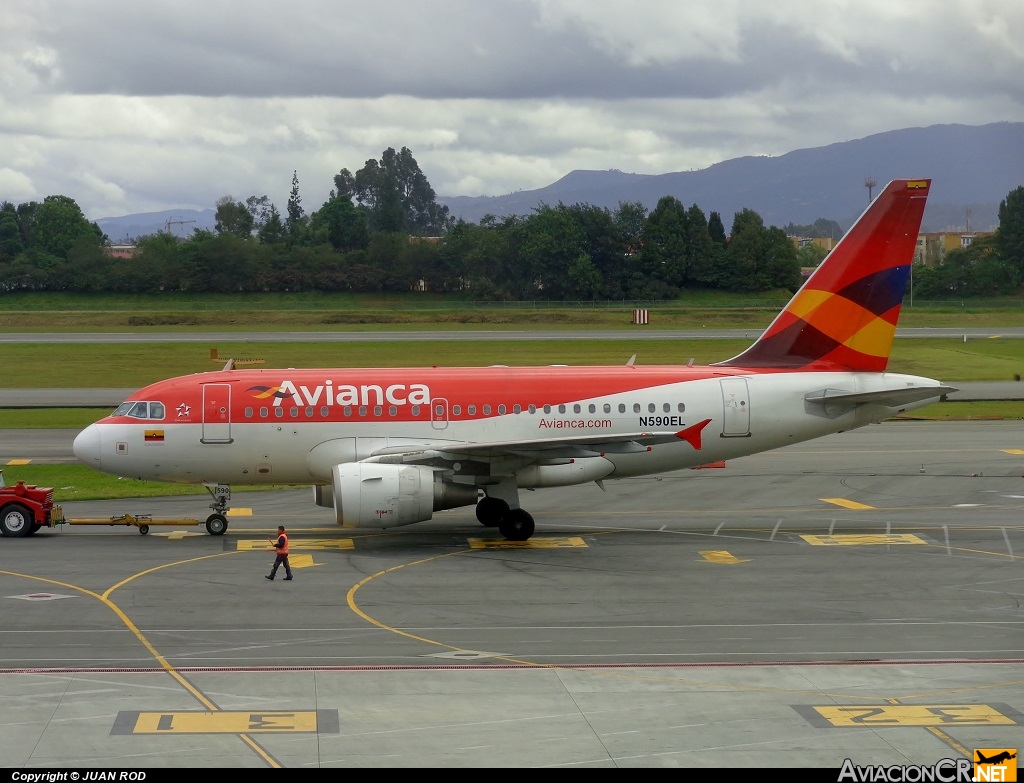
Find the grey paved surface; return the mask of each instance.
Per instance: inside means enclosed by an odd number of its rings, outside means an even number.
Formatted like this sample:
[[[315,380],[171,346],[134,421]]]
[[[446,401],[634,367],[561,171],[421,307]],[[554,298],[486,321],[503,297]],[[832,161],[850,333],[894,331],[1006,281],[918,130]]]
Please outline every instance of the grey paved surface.
[[[340,531],[304,491],[237,494],[229,532],[213,538],[190,524],[155,525],[146,537],[131,527],[73,525],[0,544],[0,761],[20,769],[176,767],[821,767],[838,770],[845,757],[857,764],[930,764],[983,748],[1018,747],[1024,706],[1024,422],[883,423],[704,470],[606,484],[524,493],[539,530],[530,546],[501,544],[465,510],[445,511],[429,523],[386,531]],[[158,519],[208,514],[205,497],[66,504],[68,517],[109,519],[111,513],[151,513]],[[278,522],[292,530],[296,580],[264,581],[271,556],[261,543]]]

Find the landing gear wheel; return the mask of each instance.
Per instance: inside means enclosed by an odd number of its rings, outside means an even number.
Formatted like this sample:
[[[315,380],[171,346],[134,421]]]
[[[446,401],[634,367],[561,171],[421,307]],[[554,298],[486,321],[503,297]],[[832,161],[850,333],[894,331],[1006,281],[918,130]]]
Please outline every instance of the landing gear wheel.
[[[149,525],[144,524],[139,526],[139,533],[142,535],[147,535],[149,532]]]
[[[509,505],[503,500],[485,496],[478,501],[475,511],[477,519],[482,524],[489,527],[494,527],[499,525],[500,521],[509,511]]]
[[[6,537],[23,537],[29,535],[34,519],[28,508],[18,503],[12,503],[5,506],[0,514],[0,533]]]
[[[526,541],[533,535],[535,528],[534,520],[530,514],[522,509],[515,509],[509,511],[498,524],[499,530],[504,537],[511,541]]]
[[[226,532],[228,525],[226,518],[220,514],[210,514],[206,521],[206,528],[209,534],[216,536],[222,535]]]

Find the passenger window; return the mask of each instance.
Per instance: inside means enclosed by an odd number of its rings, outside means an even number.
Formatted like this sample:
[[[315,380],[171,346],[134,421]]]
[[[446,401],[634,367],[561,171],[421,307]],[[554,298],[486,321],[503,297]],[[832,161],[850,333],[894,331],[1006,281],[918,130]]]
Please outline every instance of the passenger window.
[[[506,414],[506,406],[503,404],[499,404],[498,409],[498,415],[502,415]]]
[[[664,403],[663,406],[663,411],[668,414],[671,410],[671,405],[668,403]]]
[[[581,412],[581,406],[578,404],[574,404],[573,409],[574,413],[578,413],[577,414]]]
[[[517,404],[513,405],[513,410],[514,414],[520,414],[522,410],[522,409],[521,405]]]
[[[634,403],[633,408],[633,412],[636,413],[640,413],[641,409],[641,407],[639,403]]]
[[[350,417],[352,414],[352,407],[350,406],[344,406],[343,411],[343,415],[346,417]]]
[[[457,416],[461,414],[461,406],[459,405],[453,405],[452,408],[452,415]]]
[[[476,406],[471,404],[472,405],[469,405],[467,410],[468,414],[468,415],[472,416],[476,414]]]
[[[545,414],[550,414],[551,412],[551,406],[547,404],[543,406],[543,410]]]
[[[374,416],[379,417],[382,415],[382,406],[374,406]]]
[[[280,418],[284,416],[284,411],[282,407],[275,407],[275,417]]]
[[[680,412],[681,413],[685,412],[685,404],[681,402],[679,402],[677,408],[679,413]]]
[[[260,417],[263,418],[267,418],[269,414],[269,409],[265,406],[260,408]]]
[[[414,405],[411,412],[414,417],[416,417],[420,416],[420,406],[418,405]]]
[[[289,412],[291,417],[296,418],[298,417],[299,413],[299,411],[297,407],[293,406],[294,407],[291,407]]]
[[[389,415],[393,417],[397,415],[397,407],[393,405],[392,404],[389,408]]]
[[[492,411],[491,405],[487,404],[486,403],[483,407],[483,411],[484,415],[490,415]]]
[[[603,406],[603,412],[608,413],[612,412],[611,411],[611,405],[607,403],[606,402]]]
[[[311,407],[307,406],[305,409],[305,414],[307,418],[312,418],[314,415],[314,409]]]
[[[247,418],[252,418],[254,411],[252,407],[246,407],[244,411],[244,416]]]
[[[329,417],[329,408],[326,406],[322,406],[320,410],[320,414],[322,418],[326,418]]]
[[[563,403],[558,406],[558,412],[562,414],[566,413],[566,407]]]
[[[358,415],[361,417],[365,417],[367,414],[367,407],[365,406],[359,406],[358,411]]]
[[[620,403],[618,406],[618,411],[620,414],[626,412],[626,408],[625,404]]]
[[[653,413],[656,411],[656,405],[653,403],[649,403],[648,406],[648,412]]]

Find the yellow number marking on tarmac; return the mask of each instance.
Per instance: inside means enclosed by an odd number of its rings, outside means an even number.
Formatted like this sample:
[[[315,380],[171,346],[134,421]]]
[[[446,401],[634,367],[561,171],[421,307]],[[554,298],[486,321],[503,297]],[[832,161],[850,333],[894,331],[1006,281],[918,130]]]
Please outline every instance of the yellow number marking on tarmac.
[[[31,459],[12,459],[5,464],[9,466],[13,466],[26,465],[31,463]]]
[[[853,510],[874,510],[874,507],[846,499],[842,498],[821,498],[822,501]]]
[[[1003,452],[1014,455],[1024,455],[1024,449],[1002,449]]]
[[[350,539],[296,539],[292,538],[289,543],[290,550],[322,551],[329,550],[354,550],[354,541]],[[237,551],[273,551],[273,545],[266,539],[241,539],[236,542]],[[295,563],[294,556],[290,562]]]
[[[525,541],[516,541],[488,539],[467,539],[471,549],[507,548],[535,548],[539,549],[556,548],[572,548],[577,547],[588,548],[586,542],[580,537],[532,537]]]
[[[797,706],[797,711],[814,724],[825,728],[838,727],[844,728],[861,726],[870,727],[892,726],[913,727],[932,727],[956,725],[1018,725],[1018,721],[1011,715],[1015,710],[1007,710],[1010,714],[1005,714],[993,705],[975,704],[943,705],[898,705],[880,704],[876,705],[837,706]]]
[[[705,561],[720,564],[735,564],[750,561],[746,559],[739,559],[727,551],[723,550],[706,550],[698,553],[703,557]]]
[[[834,535],[800,535],[804,540],[813,545],[822,546],[852,546],[894,544],[894,545],[909,544],[924,545],[928,542],[913,534],[838,534]]]
[[[213,734],[310,733],[336,733],[340,731],[337,710],[289,711],[231,711],[145,712],[119,711],[111,735],[142,734]]]

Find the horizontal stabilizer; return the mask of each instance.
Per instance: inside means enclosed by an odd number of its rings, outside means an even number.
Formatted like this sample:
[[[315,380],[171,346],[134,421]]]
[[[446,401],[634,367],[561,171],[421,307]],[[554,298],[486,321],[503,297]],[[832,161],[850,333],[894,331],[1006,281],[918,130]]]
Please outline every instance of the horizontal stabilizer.
[[[832,405],[837,405],[853,407],[866,404],[874,404],[894,407],[932,398],[938,398],[958,390],[952,387],[941,385],[939,386],[915,386],[865,392],[854,392],[838,389],[824,389],[808,393],[804,398],[806,402]]]

